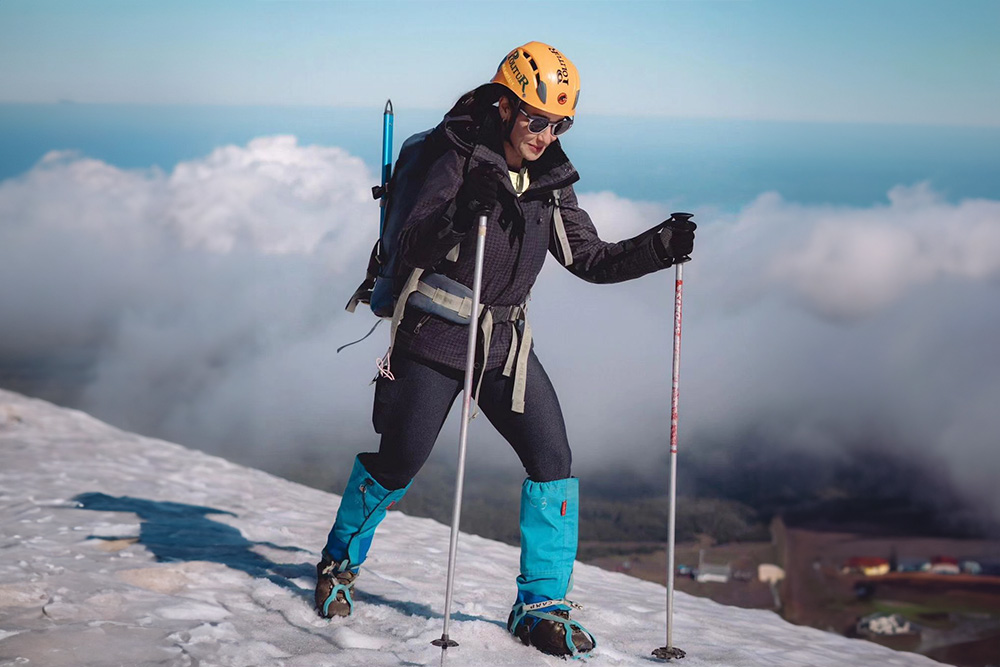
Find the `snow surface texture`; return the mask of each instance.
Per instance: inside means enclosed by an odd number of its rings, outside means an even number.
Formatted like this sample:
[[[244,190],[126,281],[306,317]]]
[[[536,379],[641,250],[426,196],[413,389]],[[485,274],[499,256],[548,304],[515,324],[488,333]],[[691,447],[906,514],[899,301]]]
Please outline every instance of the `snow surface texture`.
[[[357,612],[352,618],[326,621],[313,612],[314,565],[340,498],[173,444],[120,431],[83,414],[0,389],[0,665],[71,667],[126,665],[302,667],[441,664],[443,652],[429,643],[441,636],[449,527],[390,511],[357,585]],[[679,664],[750,666],[935,665],[933,660],[787,623],[771,612],[734,608],[677,593],[673,639],[689,655]],[[451,636],[461,645],[446,652],[444,665],[568,664],[518,644],[503,628],[515,590],[519,550],[496,541],[461,535]],[[592,662],[609,665],[656,665],[649,652],[664,644],[665,592],[664,587],[578,563],[572,597],[587,608],[575,614],[599,639]]]

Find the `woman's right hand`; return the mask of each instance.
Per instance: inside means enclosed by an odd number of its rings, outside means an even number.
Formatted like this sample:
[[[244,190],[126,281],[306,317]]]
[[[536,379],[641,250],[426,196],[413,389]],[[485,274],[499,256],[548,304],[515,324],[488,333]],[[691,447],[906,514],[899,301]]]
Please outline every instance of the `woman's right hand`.
[[[466,231],[471,228],[476,218],[484,214],[488,215],[496,206],[499,183],[496,170],[486,165],[479,165],[467,173],[456,196],[456,209],[455,222],[457,231]]]

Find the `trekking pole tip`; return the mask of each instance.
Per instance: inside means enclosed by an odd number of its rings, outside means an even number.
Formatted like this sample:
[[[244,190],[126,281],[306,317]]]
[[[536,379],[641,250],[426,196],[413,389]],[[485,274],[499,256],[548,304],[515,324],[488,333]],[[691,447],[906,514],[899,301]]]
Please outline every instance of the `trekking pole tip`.
[[[387,114],[392,115],[393,113],[393,109],[391,101],[391,97],[389,100],[388,98],[384,109],[384,114]]]
[[[686,653],[682,650],[678,648],[665,646],[654,650],[651,655],[660,660],[665,661],[669,661],[672,659],[680,659],[685,657]]]

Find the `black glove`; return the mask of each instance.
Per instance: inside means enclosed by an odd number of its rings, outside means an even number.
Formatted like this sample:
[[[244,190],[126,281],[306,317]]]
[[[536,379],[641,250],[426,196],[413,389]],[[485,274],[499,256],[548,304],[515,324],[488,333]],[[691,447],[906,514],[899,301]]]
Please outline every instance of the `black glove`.
[[[655,238],[655,243],[659,255],[663,260],[674,264],[689,261],[693,248],[697,225],[689,219],[694,215],[686,213],[673,213],[670,219],[663,222]]]
[[[496,206],[499,183],[496,169],[485,165],[479,165],[467,173],[456,197],[456,210],[454,216],[454,226],[456,230],[463,232],[469,230],[479,215],[488,214]]]

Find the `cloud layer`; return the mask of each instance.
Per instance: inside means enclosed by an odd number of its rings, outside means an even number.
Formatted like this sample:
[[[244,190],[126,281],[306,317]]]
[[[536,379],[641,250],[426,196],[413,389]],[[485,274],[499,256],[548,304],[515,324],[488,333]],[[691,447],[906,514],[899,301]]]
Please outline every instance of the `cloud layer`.
[[[0,184],[0,359],[44,359],[75,351],[93,362],[78,405],[126,427],[263,465],[302,455],[343,458],[378,444],[369,424],[373,359],[385,350],[385,331],[339,355],[333,350],[367,331],[374,319],[342,309],[361,276],[377,229],[378,210],[368,191],[376,179],[360,160],[337,148],[298,145],[294,137],[278,136],[226,147],[166,172],[124,170],[80,155],[52,152],[28,173]],[[701,209],[695,260],[686,269],[682,386],[681,452],[738,443],[750,433],[778,451],[801,449],[836,455],[845,444],[867,443],[941,465],[969,494],[1000,515],[1000,461],[990,454],[1000,431],[1000,365],[992,359],[1000,331],[1000,201],[947,201],[928,184],[894,187],[884,203],[872,207],[802,206],[767,192],[734,214]],[[560,394],[579,468],[621,462],[661,471],[668,421],[673,274],[669,271],[620,286],[589,286],[550,261],[536,286],[531,310],[537,350]],[[665,204],[629,201],[607,192],[580,195],[607,240],[629,237],[670,214]],[[477,419],[472,456],[513,458],[498,436]],[[453,442],[452,425],[441,442]]]
[[[1000,517],[1000,496],[991,480],[1000,475],[1000,459],[988,453],[1000,431],[1000,415],[991,407],[1000,404],[1000,363],[994,362],[994,342],[1000,336],[1000,202],[984,200],[947,201],[926,184],[893,188],[884,204],[871,207],[801,206],[767,192],[733,215],[700,210],[695,259],[686,269],[681,381],[681,453],[688,456],[723,456],[735,470],[742,464],[734,452],[751,441],[779,458],[786,452],[805,451],[840,461],[867,449],[888,452],[939,471],[977,506]],[[665,452],[668,428],[673,271],[620,286],[585,286],[551,263],[535,293],[536,338],[540,355],[562,392],[572,435],[616,463],[647,471],[654,452]],[[615,229],[607,238],[627,236],[669,213],[666,207],[625,201],[606,193],[580,197],[601,229]],[[626,226],[612,216],[644,212],[643,220]]]
[[[312,438],[326,442],[366,430],[360,419],[337,420],[352,407],[336,400],[337,388],[350,384],[361,397],[366,382],[346,382],[343,375],[355,359],[334,363],[332,348],[352,331],[330,331],[342,311],[346,285],[362,274],[378,215],[369,193],[373,179],[360,160],[339,149],[298,145],[293,137],[260,138],[243,147],[221,147],[202,160],[178,164],[172,172],[122,170],[96,160],[61,152],[51,153],[26,175],[0,183],[0,311],[4,325],[0,331],[0,355],[42,359],[71,350],[96,360],[80,402],[82,406],[130,428],[191,443],[222,453],[275,457]]]

